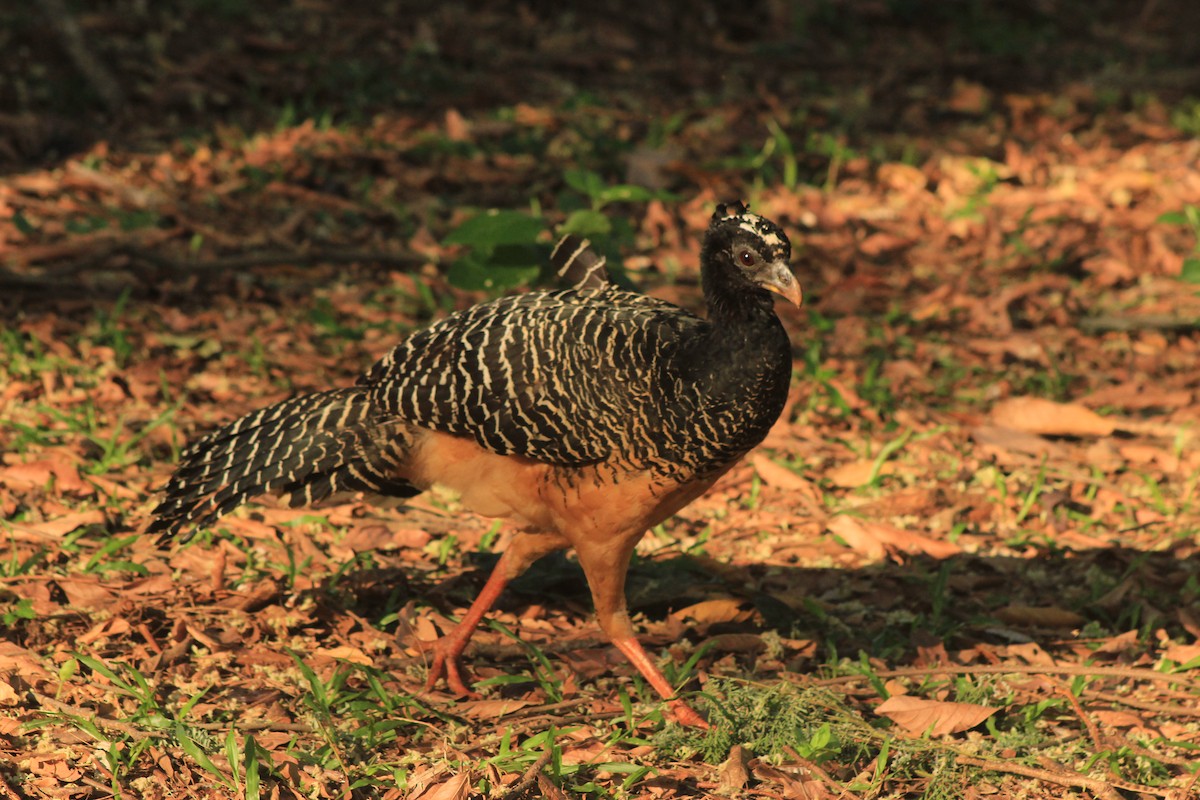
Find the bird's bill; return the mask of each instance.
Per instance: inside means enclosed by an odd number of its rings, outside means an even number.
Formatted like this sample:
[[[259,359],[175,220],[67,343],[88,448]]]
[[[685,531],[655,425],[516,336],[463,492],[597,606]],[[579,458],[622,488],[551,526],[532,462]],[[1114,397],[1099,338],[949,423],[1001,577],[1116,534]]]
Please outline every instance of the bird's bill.
[[[773,263],[762,276],[761,285],[767,290],[779,295],[798,307],[802,305],[802,289],[787,263]]]

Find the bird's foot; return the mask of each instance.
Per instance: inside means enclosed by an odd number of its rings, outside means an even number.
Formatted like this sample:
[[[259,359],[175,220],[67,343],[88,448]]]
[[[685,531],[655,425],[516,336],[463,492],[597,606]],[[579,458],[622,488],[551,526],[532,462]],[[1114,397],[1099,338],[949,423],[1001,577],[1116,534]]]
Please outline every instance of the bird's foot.
[[[459,658],[467,642],[456,642],[452,636],[446,636],[429,643],[423,643],[422,649],[433,653],[433,661],[430,667],[425,687],[425,691],[431,691],[441,677],[445,677],[448,688],[457,695],[472,699],[480,699],[482,695],[467,688],[463,676],[470,680],[472,676],[459,664]]]
[[[684,701],[679,699],[676,699],[669,702],[669,708],[676,721],[685,726],[693,727],[705,730],[711,729],[711,725]]]

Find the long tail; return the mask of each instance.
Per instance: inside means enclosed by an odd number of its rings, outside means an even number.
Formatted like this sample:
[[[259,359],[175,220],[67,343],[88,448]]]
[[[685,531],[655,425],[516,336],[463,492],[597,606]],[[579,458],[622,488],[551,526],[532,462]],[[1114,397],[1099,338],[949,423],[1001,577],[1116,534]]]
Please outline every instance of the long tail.
[[[173,537],[186,528],[202,529],[249,499],[265,493],[290,494],[291,506],[307,505],[340,491],[365,491],[403,497],[415,495],[419,490],[396,476],[408,445],[405,427],[396,421],[381,420],[373,407],[369,391],[362,386],[300,396],[251,413],[193,443],[183,454],[180,463],[165,489],[165,497],[152,514],[156,517],[147,531]],[[184,542],[194,534],[195,529],[184,537]]]

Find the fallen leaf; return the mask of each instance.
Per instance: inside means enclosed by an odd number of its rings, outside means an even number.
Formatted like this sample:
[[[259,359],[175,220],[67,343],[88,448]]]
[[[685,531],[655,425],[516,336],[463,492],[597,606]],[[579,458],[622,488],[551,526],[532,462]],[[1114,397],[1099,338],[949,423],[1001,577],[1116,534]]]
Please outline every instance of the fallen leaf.
[[[1018,604],[1011,604],[996,611],[996,617],[1006,624],[1018,626],[1045,628],[1073,628],[1081,626],[1086,621],[1084,617],[1071,611],[1052,606],[1048,607],[1035,607]]]
[[[946,558],[961,553],[961,548],[956,543],[928,537],[883,523],[859,520],[842,514],[830,520],[827,526],[829,530],[853,548],[872,558],[881,558],[885,555],[899,553],[928,555],[934,558]]]
[[[679,620],[690,620],[702,624],[714,624],[746,619],[750,616],[750,612],[743,610],[741,599],[727,597],[702,601],[673,612],[671,616]]]
[[[752,633],[725,633],[710,637],[703,642],[715,652],[720,653],[761,653],[768,647],[760,635]]]
[[[981,115],[987,113],[992,101],[992,94],[984,85],[959,77],[954,79],[949,95],[944,102],[949,110],[962,114]]]
[[[357,552],[370,550],[407,549],[421,550],[432,538],[431,534],[418,528],[408,527],[393,527],[378,523],[353,526],[339,542],[341,546]]]
[[[453,108],[446,110],[444,117],[445,123],[446,138],[451,141],[458,142],[467,142],[471,140],[469,124],[460,112]]]
[[[802,491],[811,488],[811,483],[803,477],[760,454],[755,454],[749,459],[759,477],[768,485],[787,490],[798,490]]]
[[[1117,427],[1114,422],[1101,416],[1082,405],[1071,403],[1060,403],[1036,397],[1015,397],[997,403],[992,409],[991,418],[996,425],[1039,435],[1078,436],[1109,436]]]
[[[967,730],[976,726],[997,712],[997,708],[974,704],[938,701],[908,696],[893,696],[875,708],[877,713],[890,719],[912,735],[942,736]]]
[[[732,790],[740,790],[744,788],[750,779],[749,763],[750,755],[741,745],[735,744],[730,749],[728,758],[723,762],[718,771],[718,779],[719,787],[727,791]]]
[[[59,587],[67,596],[68,605],[78,608],[89,609],[99,609],[111,606],[116,597],[114,593],[94,580],[64,578],[60,578],[55,581]]]
[[[468,795],[470,775],[466,773],[460,773],[443,783],[432,786],[426,791],[416,796],[411,800],[464,800]]]
[[[483,699],[485,700],[462,701],[455,705],[455,713],[469,719],[483,720],[487,719],[496,720],[517,710],[531,705],[531,701],[519,699]]]
[[[113,617],[94,626],[89,630],[75,639],[76,645],[88,645],[98,640],[116,637],[122,637],[131,630],[131,624],[123,617]]]
[[[981,455],[1010,460],[1015,455],[1025,457],[1050,457],[1058,459],[1064,457],[1065,449],[1059,444],[1030,433],[1012,428],[992,425],[981,425],[973,428],[970,432],[971,439],[980,446]]]
[[[1139,646],[1139,630],[1133,629],[1107,639],[1091,652],[1096,653],[1102,653],[1115,654],[1129,651]]]
[[[105,517],[102,511],[95,509],[94,510],[82,511],[60,516],[40,523],[22,524],[18,528],[25,533],[31,533],[45,538],[58,539],[82,527],[105,523]]]
[[[1176,644],[1165,649],[1162,654],[1164,658],[1179,664],[1192,664],[1193,668],[1200,667],[1200,644]]]
[[[1010,645],[1000,649],[1004,656],[1014,656],[1023,660],[1028,664],[1038,666],[1053,666],[1057,664],[1054,658],[1035,642],[1027,642]]]
[[[52,479],[55,490],[72,494],[89,495],[94,493],[89,485],[84,482],[74,463],[64,458],[50,458],[12,465],[0,468],[0,482],[14,489],[42,489],[49,485]]]
[[[313,651],[313,655],[322,656],[367,666],[374,666],[373,661],[361,650],[357,648],[343,645],[329,648],[318,648]]]
[[[1145,727],[1145,722],[1141,717],[1134,713],[1126,711],[1098,710],[1092,713],[1096,720],[1106,726],[1113,727]]]
[[[825,472],[823,476],[834,485],[840,488],[857,488],[865,485],[870,481],[875,465],[873,459],[864,459],[840,465]],[[893,474],[896,468],[889,462],[886,462],[880,467],[879,476]]]

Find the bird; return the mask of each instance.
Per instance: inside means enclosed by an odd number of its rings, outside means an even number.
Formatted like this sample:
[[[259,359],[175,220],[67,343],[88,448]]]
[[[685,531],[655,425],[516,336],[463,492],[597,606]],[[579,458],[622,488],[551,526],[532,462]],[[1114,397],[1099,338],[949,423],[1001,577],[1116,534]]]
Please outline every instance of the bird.
[[[355,385],[299,395],[241,417],[188,445],[164,489],[146,533],[185,540],[253,497],[265,494],[287,495],[292,506],[308,505],[347,491],[396,498],[409,498],[437,484],[457,492],[464,507],[482,516],[508,518],[512,532],[483,588],[455,627],[433,643],[427,691],[442,679],[459,696],[478,697],[467,687],[460,658],[473,632],[508,583],[544,555],[572,547],[586,577],[600,629],[663,699],[679,724],[705,728],[709,723],[681,698],[637,639],[626,608],[625,581],[634,547],[646,532],[691,503],[765,437],[784,409],[792,377],[792,345],[772,302],[779,295],[799,308],[803,294],[790,266],[791,245],[781,226],[737,202],[717,204],[702,240],[699,261],[706,316],[697,316],[669,302],[622,288],[606,277],[603,260],[580,237],[565,237],[550,258],[562,281],[572,285],[507,295],[452,314],[404,339],[364,373]]]

